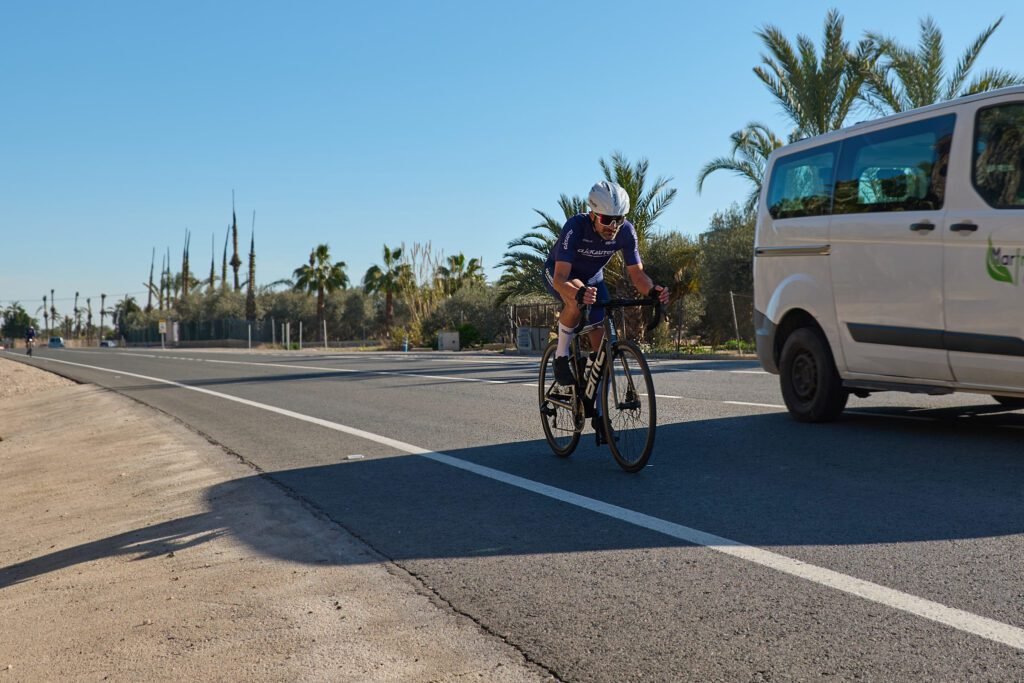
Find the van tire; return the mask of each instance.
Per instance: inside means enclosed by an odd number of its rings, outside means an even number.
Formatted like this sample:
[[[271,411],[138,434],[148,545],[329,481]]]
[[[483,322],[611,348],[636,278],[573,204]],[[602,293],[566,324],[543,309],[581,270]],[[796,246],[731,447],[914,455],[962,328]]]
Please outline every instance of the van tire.
[[[1011,396],[993,395],[992,398],[1005,407],[1012,409],[1019,409],[1024,408],[1024,398]]]
[[[810,327],[803,327],[792,332],[786,339],[779,360],[781,390],[789,413],[798,421],[815,423],[833,421],[843,412],[850,393],[843,387],[827,342],[819,331]]]

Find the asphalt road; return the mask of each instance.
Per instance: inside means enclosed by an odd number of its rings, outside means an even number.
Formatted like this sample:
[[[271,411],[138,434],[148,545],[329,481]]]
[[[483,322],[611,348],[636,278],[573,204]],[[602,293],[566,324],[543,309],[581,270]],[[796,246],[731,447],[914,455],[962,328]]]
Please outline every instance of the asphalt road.
[[[659,413],[658,439],[649,466],[639,474],[624,474],[588,430],[577,452],[566,460],[552,456],[541,434],[534,386],[537,358],[465,353],[278,353],[123,349],[39,349],[30,363],[81,381],[102,385],[174,416],[246,461],[319,514],[327,516],[415,576],[438,598],[503,638],[560,679],[573,681],[949,680],[1024,680],[1024,412],[1007,411],[987,397],[962,394],[941,398],[886,393],[852,400],[841,420],[829,425],[799,425],[784,413],[776,379],[748,361],[652,361]],[[231,531],[260,550],[262,541],[242,528]],[[220,492],[211,489],[208,502],[215,510]]]

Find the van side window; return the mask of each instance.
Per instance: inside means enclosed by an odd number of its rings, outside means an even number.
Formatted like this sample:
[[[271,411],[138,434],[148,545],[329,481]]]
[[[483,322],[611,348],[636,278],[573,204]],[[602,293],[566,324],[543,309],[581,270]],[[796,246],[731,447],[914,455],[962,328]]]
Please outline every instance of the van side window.
[[[873,212],[938,210],[942,209],[955,116],[951,114],[855,136],[843,142],[836,185],[834,214]]]
[[[767,197],[768,210],[773,219],[826,215],[831,211],[831,190],[837,147],[835,143],[781,157],[773,164]]]
[[[1021,179],[1024,172],[1024,103],[995,106],[978,112],[975,127],[972,182],[979,195],[992,207],[1000,209],[1024,209],[1024,184]]]

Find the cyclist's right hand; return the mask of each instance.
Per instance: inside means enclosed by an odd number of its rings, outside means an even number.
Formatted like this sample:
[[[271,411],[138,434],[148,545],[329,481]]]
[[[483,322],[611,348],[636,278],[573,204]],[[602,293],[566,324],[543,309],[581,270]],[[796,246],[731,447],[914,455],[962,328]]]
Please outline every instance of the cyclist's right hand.
[[[576,290],[576,301],[580,306],[587,305],[593,305],[596,301],[597,295],[597,291],[595,287],[582,287]]]

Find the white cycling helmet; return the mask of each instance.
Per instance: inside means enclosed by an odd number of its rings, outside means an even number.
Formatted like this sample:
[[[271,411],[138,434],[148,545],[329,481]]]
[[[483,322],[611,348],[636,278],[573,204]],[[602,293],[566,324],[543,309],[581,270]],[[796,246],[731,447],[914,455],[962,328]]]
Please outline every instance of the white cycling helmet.
[[[594,185],[590,191],[587,202],[591,211],[607,216],[625,216],[630,210],[630,200],[628,195],[622,187],[611,181],[603,180]]]

